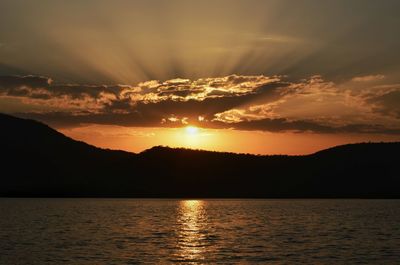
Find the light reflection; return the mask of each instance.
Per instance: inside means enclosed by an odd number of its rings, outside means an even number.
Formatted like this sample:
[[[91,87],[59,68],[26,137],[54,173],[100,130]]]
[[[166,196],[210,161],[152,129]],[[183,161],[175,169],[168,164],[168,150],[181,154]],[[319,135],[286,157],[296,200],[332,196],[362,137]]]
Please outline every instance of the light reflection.
[[[205,209],[205,202],[200,200],[184,200],[179,203],[178,218],[177,222],[179,227],[178,235],[177,250],[178,248],[177,259],[180,261],[191,262],[195,263],[204,262],[206,249],[208,245],[207,240],[207,217]]]

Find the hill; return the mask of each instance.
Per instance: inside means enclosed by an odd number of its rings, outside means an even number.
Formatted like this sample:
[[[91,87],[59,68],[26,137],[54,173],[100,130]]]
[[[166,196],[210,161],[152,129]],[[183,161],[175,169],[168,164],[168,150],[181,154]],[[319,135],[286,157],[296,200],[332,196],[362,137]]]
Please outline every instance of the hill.
[[[323,197],[400,198],[400,171],[397,166],[400,162],[400,143],[364,143],[339,146],[304,156],[262,156],[158,147],[154,147],[139,154],[98,148],[69,138],[40,122],[18,118],[0,113],[0,157],[2,172],[1,177],[0,196],[45,197],[233,197],[266,198]]]

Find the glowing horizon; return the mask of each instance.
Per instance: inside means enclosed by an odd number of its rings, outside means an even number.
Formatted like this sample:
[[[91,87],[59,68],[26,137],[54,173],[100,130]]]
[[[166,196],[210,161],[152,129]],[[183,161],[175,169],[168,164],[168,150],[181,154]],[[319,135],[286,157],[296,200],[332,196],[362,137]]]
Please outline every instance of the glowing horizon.
[[[173,148],[184,148],[224,152],[247,153],[266,155],[304,155],[313,153],[328,148],[339,145],[351,143],[389,141],[397,141],[400,139],[395,135],[382,137],[378,135],[371,135],[343,134],[335,135],[307,133],[308,134],[290,133],[275,133],[256,131],[244,131],[228,129],[211,129],[197,128],[195,135],[187,132],[187,126],[176,128],[133,128],[117,126],[103,125],[87,125],[82,127],[61,129],[59,131],[74,139],[83,141],[98,147],[121,150],[138,153],[156,146],[167,146]]]

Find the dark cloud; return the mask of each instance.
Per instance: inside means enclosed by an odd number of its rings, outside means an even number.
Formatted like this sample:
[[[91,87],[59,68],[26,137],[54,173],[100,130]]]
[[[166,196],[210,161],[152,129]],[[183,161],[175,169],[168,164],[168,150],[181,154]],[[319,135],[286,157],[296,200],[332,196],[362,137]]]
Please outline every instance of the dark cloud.
[[[52,81],[51,79],[47,77],[39,76],[28,75],[26,76],[0,76],[0,89],[3,90],[8,90],[24,86],[25,87],[34,88],[32,89],[39,88],[45,88],[49,87]]]
[[[13,75],[17,75],[24,76],[29,75],[29,72],[18,67],[12,66],[11,65],[0,62],[0,71],[1,75],[7,75],[9,76]],[[0,48],[1,50],[1,46],[0,44]]]
[[[67,97],[73,99],[82,99],[86,97],[91,97],[96,100],[102,94],[118,95],[126,86],[96,86],[88,85],[66,84],[52,84],[52,79],[47,77],[27,75],[29,76],[0,76],[0,94],[8,96],[25,97],[29,97],[35,99],[53,99],[59,97]]]
[[[232,128],[240,130],[253,130],[275,132],[288,132],[286,131],[298,132],[329,133],[348,133],[389,134],[400,134],[400,129],[391,129],[381,125],[369,124],[353,124],[341,126],[333,126],[321,124],[315,121],[299,120],[292,121],[285,119],[282,118],[278,119],[267,119],[248,121],[239,122],[231,125],[223,123],[217,122],[219,127],[226,128]]]
[[[192,94],[200,93],[202,91],[193,91],[189,89],[185,90],[175,90],[159,92],[158,95],[162,97],[163,96],[168,96],[175,95],[179,97],[186,97]]]
[[[72,115],[68,112],[58,112],[36,113],[17,113],[16,115],[20,117],[38,120],[46,123],[50,125],[58,128],[75,127],[85,124],[119,125],[122,126],[145,127],[156,126],[161,126],[161,120],[159,115],[144,115],[137,111],[133,111],[130,113],[102,113],[98,114],[90,113],[81,113],[78,115]]]
[[[51,92],[54,97],[61,96],[70,96],[76,99],[81,98],[85,96],[89,96],[95,98],[100,97],[101,93],[105,93],[115,95],[117,95],[126,87],[122,86],[100,86],[80,85],[56,85],[49,87],[49,92]]]
[[[346,133],[369,134],[400,134],[400,128],[390,128],[377,124],[352,124],[341,126],[332,126],[319,123],[315,121],[301,120],[291,121],[283,118],[277,119],[267,119],[237,122],[233,124],[216,121],[210,121],[208,120],[200,122],[196,117],[188,118],[183,118],[173,115],[166,116],[160,120],[161,116],[155,113],[142,113],[138,111],[134,111],[130,113],[121,113],[95,114],[89,113],[71,116],[70,113],[53,112],[51,113],[19,113],[18,116],[42,121],[58,128],[75,127],[84,124],[91,124],[114,125],[134,127],[182,127],[189,123],[207,128],[218,129],[230,129],[254,131],[283,132],[292,132],[299,133],[306,132],[328,134]]]
[[[394,90],[396,91],[391,91],[382,95],[376,96],[369,99],[367,101],[375,105],[374,110],[383,114],[388,115],[395,116],[400,119],[400,90]]]

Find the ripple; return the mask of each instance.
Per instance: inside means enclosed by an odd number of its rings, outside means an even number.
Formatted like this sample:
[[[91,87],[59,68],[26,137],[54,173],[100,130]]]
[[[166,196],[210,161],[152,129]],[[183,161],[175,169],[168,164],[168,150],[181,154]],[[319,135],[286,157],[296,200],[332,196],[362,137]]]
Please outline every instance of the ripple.
[[[400,201],[396,200],[110,200],[100,199],[0,199],[0,264],[84,264],[163,264],[168,263],[203,264],[223,263],[228,264],[279,264],[283,263],[324,264],[396,264],[400,258]]]

